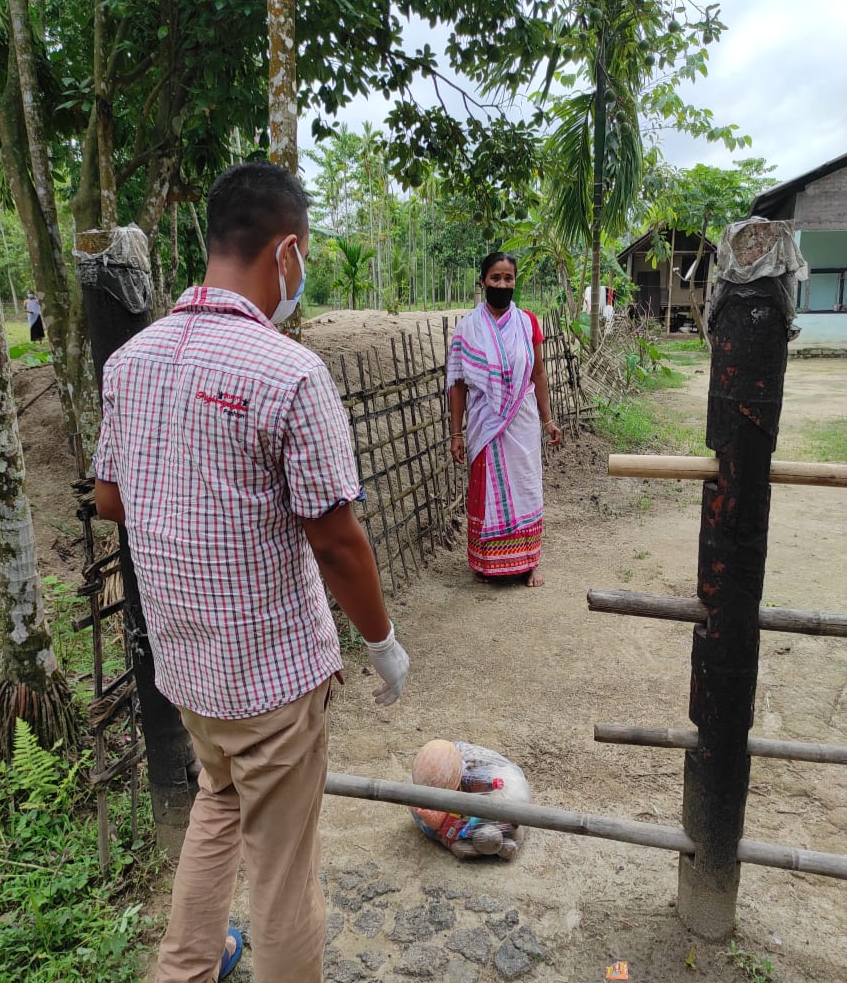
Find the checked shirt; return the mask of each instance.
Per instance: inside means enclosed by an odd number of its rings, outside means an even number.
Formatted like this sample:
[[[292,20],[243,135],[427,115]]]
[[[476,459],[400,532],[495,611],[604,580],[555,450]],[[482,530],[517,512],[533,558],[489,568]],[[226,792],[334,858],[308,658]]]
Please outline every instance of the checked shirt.
[[[103,381],[103,419],[94,467],[97,478],[118,484],[155,662],[157,687],[175,704],[211,718],[242,719],[268,712],[313,690],[342,666],[337,637],[317,565],[299,519],[314,519],[362,495],[345,413],[328,369],[315,354],[282,335],[254,305],[240,295],[220,289],[191,288],[182,295],[171,314],[140,332],[107,360]]]

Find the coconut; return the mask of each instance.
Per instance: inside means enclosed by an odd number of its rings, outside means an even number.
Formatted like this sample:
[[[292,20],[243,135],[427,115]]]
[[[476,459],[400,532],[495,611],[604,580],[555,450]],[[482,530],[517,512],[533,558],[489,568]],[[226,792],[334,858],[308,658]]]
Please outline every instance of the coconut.
[[[416,756],[412,765],[412,779],[413,783],[425,786],[455,790],[460,786],[463,768],[463,763],[460,751],[452,742],[440,738],[430,741],[421,748]]]

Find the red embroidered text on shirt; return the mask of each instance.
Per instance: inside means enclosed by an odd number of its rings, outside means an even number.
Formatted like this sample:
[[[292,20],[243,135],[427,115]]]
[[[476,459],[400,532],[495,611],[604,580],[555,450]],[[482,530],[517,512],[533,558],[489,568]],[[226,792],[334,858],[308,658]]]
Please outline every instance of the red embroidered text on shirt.
[[[227,411],[239,413],[246,413],[250,402],[234,394],[218,391],[216,395],[209,394],[202,390],[198,390],[195,398],[202,400],[206,404],[213,403],[220,406]]]

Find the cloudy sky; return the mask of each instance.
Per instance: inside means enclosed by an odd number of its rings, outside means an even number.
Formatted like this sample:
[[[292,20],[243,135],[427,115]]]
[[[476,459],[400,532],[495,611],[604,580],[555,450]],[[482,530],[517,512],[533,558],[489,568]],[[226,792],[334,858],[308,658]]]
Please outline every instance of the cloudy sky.
[[[847,0],[722,0],[720,17],[728,27],[719,44],[710,46],[709,76],[680,90],[686,101],[712,110],[717,124],[737,123],[740,133],[752,136],[753,144],[735,157],[763,157],[777,168],[773,175],[782,182],[847,152]],[[663,137],[663,151],[668,162],[682,168],[701,162],[720,167],[732,167],[732,155],[723,146],[670,133]],[[390,104],[378,96],[356,99],[342,116],[352,131],[360,132],[365,119],[380,127]],[[436,51],[448,32],[433,31],[426,25],[410,24],[404,33],[411,49],[428,41]],[[414,93],[424,104],[434,99],[428,82],[416,82]],[[301,147],[311,147],[310,117],[300,123]],[[302,159],[307,179],[314,175],[314,166]]]

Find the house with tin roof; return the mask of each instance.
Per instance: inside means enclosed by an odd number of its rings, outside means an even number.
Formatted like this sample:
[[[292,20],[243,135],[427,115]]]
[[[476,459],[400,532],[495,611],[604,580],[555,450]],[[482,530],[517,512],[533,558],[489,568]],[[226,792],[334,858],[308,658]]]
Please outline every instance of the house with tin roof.
[[[796,241],[809,267],[809,279],[798,282],[796,326],[802,330],[790,348],[847,349],[847,153],[800,176],[769,189],[755,198],[750,209],[750,216],[758,216],[772,220],[789,220],[794,222]]]

